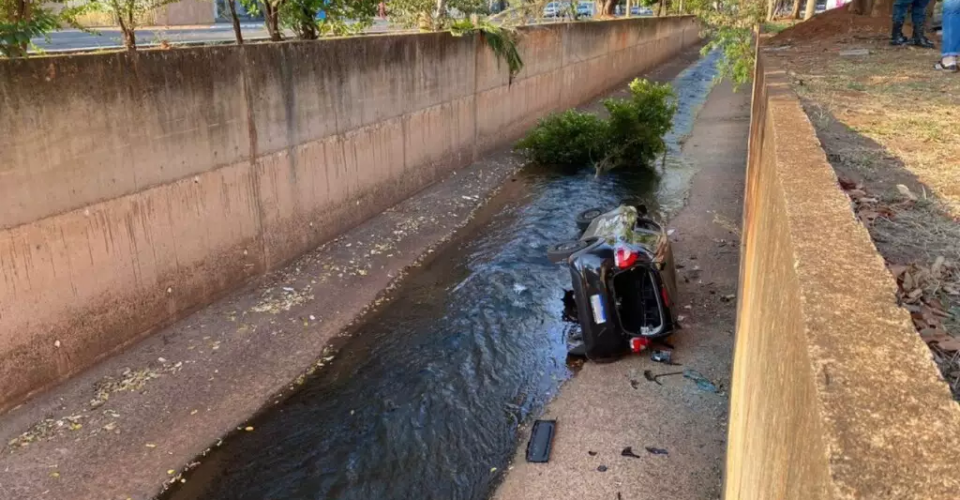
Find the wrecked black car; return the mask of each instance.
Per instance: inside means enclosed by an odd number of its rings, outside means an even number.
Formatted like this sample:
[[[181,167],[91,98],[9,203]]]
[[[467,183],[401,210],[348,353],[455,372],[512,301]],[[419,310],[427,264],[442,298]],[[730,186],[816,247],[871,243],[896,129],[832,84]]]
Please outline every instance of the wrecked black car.
[[[565,318],[580,323],[582,339],[570,349],[570,354],[584,356],[593,361],[612,361],[631,351],[639,352],[655,341],[670,336],[677,327],[675,307],[676,287],[676,270],[668,236],[664,227],[646,215],[645,207],[623,204],[609,212],[598,208],[587,210],[577,216],[577,225],[582,234],[579,239],[552,245],[547,251],[550,261],[567,265],[572,276],[572,289],[565,293]]]

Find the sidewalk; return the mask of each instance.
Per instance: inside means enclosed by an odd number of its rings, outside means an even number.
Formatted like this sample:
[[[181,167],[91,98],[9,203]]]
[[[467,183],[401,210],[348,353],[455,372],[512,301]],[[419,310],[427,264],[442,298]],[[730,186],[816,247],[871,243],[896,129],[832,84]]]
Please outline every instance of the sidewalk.
[[[661,379],[661,386],[644,378],[645,369],[654,374],[694,369],[722,388],[729,387],[735,321],[739,258],[739,230],[743,197],[750,96],[748,91],[733,92],[727,83],[713,89],[684,147],[684,157],[699,164],[687,205],[669,225],[677,230],[673,237],[678,269],[684,329],[670,340],[675,347],[674,360],[683,366],[669,366],[651,361],[648,356],[633,356],[611,364],[586,363],[581,372],[566,384],[541,418],[557,420],[557,429],[549,464],[526,463],[524,456],[528,435],[522,438],[513,466],[496,494],[495,500],[674,500],[719,498],[726,433],[728,394],[702,391],[690,380],[678,375]],[[622,456],[628,446],[637,457]]]

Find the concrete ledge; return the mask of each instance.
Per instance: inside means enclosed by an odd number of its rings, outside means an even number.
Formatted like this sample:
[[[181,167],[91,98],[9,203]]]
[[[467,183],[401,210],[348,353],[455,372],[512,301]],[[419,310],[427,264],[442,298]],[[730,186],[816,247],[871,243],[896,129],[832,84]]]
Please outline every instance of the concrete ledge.
[[[818,141],[814,129],[789,86],[785,73],[760,55],[754,83],[752,117],[744,215],[739,303],[724,497],[732,499],[955,499],[960,488],[956,467],[960,460],[960,410],[931,360],[930,353],[912,327],[908,313],[896,305],[895,284],[864,228],[857,222]]]

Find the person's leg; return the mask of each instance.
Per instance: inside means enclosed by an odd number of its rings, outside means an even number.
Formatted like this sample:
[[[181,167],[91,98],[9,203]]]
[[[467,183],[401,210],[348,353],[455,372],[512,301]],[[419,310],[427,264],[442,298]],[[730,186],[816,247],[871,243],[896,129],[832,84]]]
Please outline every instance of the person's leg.
[[[943,35],[940,66],[945,69],[956,71],[957,63],[957,58],[960,53],[960,0],[944,0],[942,15]]]
[[[894,0],[893,6],[892,25],[892,30],[890,44],[893,45],[905,45],[908,41],[902,32],[903,25],[905,21],[907,11],[912,3],[913,0]]]
[[[914,0],[912,4],[912,13],[913,33],[912,44],[919,47],[928,48],[934,48],[934,44],[925,37],[925,30],[926,8],[931,0]]]

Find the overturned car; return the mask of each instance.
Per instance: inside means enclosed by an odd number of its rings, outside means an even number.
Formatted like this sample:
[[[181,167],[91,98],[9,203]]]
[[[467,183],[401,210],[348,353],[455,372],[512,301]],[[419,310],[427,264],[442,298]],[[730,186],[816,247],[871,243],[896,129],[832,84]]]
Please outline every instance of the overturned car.
[[[565,293],[565,317],[580,323],[582,339],[570,350],[570,354],[584,356],[593,361],[612,361],[630,351],[639,352],[656,340],[670,336],[678,326],[674,305],[676,294],[676,270],[667,233],[661,225],[647,216],[645,208],[624,203],[611,211],[594,208],[577,215],[577,224],[582,233],[579,239],[552,245],[547,252],[551,261],[564,264],[570,269],[573,289]]]

